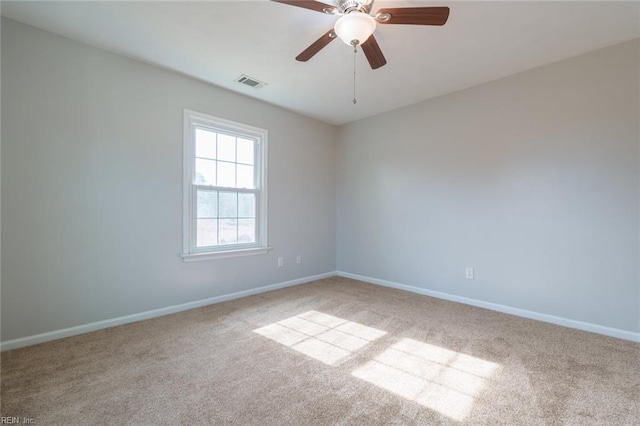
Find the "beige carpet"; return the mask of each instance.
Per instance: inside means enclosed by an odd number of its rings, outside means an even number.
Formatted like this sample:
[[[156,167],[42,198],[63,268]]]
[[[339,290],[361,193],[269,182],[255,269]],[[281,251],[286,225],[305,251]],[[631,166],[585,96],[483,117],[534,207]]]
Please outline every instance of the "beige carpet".
[[[2,353],[1,378],[2,416],[28,417],[37,425],[198,424],[271,425],[336,424],[363,425],[386,424],[564,424],[623,425],[640,424],[640,345],[629,342],[340,278],[333,278],[168,316]]]

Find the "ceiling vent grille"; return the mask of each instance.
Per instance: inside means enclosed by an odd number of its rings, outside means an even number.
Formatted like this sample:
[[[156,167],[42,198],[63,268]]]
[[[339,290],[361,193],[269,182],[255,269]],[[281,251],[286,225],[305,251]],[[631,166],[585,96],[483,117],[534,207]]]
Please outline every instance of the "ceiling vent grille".
[[[255,89],[259,89],[267,84],[256,79],[243,74],[235,80],[237,82]]]

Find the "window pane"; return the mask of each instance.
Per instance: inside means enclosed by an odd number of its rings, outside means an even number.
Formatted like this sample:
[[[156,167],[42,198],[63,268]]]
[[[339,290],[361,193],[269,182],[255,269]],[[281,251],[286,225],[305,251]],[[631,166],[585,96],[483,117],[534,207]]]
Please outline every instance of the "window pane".
[[[254,141],[246,139],[238,138],[237,141],[237,162],[252,165],[254,164]]]
[[[255,194],[247,194],[241,193],[237,195],[239,196],[238,203],[238,217],[243,218],[255,218]]]
[[[218,159],[226,161],[235,162],[236,160],[236,139],[235,137],[223,134],[218,134]]]
[[[195,184],[206,185],[216,185],[216,161],[205,159],[201,159],[197,158],[196,163]]]
[[[254,189],[254,168],[253,166],[237,164],[237,186],[235,187],[242,188],[249,188]]]
[[[217,204],[218,202],[218,198],[217,191],[205,191],[199,190],[197,193],[197,218],[216,218],[218,208]]]
[[[240,219],[238,222],[238,243],[250,243],[256,241],[255,232],[255,219]]]
[[[219,217],[224,218],[237,218],[237,210],[238,194],[229,192],[219,192]]]
[[[218,168],[218,186],[225,187],[236,187],[236,165],[233,163],[217,162]]]
[[[237,219],[220,219],[220,237],[219,244],[233,244],[237,243]]]
[[[192,157],[184,159],[185,168],[183,172],[186,180],[183,195],[183,249],[186,261],[193,259],[222,257],[228,253],[236,252],[239,248],[260,247],[267,246],[266,235],[266,205],[267,201],[264,170],[267,166],[267,131],[203,114],[184,110],[184,152]]]
[[[196,143],[196,157],[215,159],[216,157],[216,133],[208,131],[201,129],[196,129],[195,133]]]
[[[217,219],[197,219],[197,247],[212,246],[217,245]]]

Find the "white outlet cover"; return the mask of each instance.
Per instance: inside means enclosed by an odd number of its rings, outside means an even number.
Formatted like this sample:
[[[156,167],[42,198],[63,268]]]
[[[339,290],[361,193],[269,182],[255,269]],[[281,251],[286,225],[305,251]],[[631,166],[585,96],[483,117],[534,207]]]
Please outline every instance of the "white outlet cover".
[[[472,268],[466,268],[466,279],[474,279],[474,269]]]

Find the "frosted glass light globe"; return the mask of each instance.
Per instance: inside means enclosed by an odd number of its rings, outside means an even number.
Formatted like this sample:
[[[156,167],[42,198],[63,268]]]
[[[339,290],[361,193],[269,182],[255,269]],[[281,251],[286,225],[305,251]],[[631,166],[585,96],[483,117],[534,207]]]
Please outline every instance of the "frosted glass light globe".
[[[367,14],[359,12],[352,12],[343,16],[335,23],[334,30],[337,36],[345,43],[350,46],[363,44],[373,33],[376,27],[376,22],[374,18]]]

